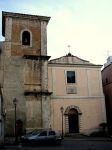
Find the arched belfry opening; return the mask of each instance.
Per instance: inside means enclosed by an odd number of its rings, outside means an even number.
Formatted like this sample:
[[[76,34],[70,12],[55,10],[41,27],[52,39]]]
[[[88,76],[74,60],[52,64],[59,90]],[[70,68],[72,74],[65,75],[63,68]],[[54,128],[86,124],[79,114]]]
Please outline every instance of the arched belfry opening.
[[[22,34],[22,45],[30,46],[31,39],[30,32],[28,31],[24,31]]]
[[[79,129],[80,129],[79,125],[80,123],[80,119],[79,119],[81,114],[82,114],[79,108],[80,107],[74,106],[68,106],[65,111],[65,115],[64,113],[65,117],[65,132],[68,133],[79,133]]]

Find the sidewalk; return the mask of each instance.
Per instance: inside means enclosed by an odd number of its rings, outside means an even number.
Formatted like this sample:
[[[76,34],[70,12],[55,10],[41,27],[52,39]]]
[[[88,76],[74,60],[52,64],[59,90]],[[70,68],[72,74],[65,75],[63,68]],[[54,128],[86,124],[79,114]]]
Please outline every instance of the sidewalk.
[[[66,136],[65,135],[64,140],[83,140],[96,141],[111,141],[112,143],[112,138],[110,137],[93,137],[79,134],[75,134],[77,135],[70,136]]]
[[[18,145],[16,144],[15,143],[15,137],[5,137],[5,145]],[[19,139],[18,142],[19,144]]]

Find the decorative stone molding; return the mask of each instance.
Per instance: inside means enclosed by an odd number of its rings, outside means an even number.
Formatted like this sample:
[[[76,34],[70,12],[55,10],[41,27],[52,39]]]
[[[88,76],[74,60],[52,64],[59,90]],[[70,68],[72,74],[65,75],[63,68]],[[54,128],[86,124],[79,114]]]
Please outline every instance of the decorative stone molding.
[[[49,96],[53,93],[51,92],[47,92],[49,91],[44,92],[40,91],[34,91],[36,90],[32,91],[25,91],[24,94],[25,96],[34,95],[35,96],[40,95],[45,96]]]
[[[72,109],[76,109],[79,115],[82,115],[82,113],[78,106],[70,105],[72,106],[68,106],[65,111],[64,115],[68,115],[71,108]]]
[[[76,94],[77,92],[77,88],[74,86],[67,86],[66,89],[66,93],[69,94]]]
[[[32,55],[25,55],[22,57],[26,59],[37,60],[49,60],[50,56],[44,56]]]

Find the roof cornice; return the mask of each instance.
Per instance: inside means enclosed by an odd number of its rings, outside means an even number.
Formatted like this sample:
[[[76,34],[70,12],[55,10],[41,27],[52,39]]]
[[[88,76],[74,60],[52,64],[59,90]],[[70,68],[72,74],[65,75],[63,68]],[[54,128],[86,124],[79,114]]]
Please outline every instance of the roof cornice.
[[[90,67],[93,68],[100,68],[104,65],[100,65],[90,64],[62,64],[52,63],[48,63],[48,66],[57,67],[78,67],[87,68],[85,67],[90,68]]]
[[[32,19],[30,20],[34,19],[38,19],[39,20],[48,22],[50,19],[50,17],[44,16],[35,15],[25,14],[18,13],[8,12],[4,12],[3,10],[2,15],[4,16],[16,18],[19,18]]]

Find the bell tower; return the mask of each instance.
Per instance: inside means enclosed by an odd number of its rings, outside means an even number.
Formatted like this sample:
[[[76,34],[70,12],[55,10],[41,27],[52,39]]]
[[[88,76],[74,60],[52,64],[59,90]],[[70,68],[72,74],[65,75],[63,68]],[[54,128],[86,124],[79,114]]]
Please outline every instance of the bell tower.
[[[14,123],[14,115],[13,99],[16,98],[17,100],[17,119],[21,120],[25,129],[40,128],[50,128],[50,94],[52,94],[48,92],[48,60],[51,56],[47,56],[47,25],[51,17],[32,15],[15,13],[7,12],[2,12],[2,34],[5,38],[4,45],[4,76],[3,91],[5,104],[5,108],[7,112],[6,122],[6,126],[9,134],[13,133]]]

